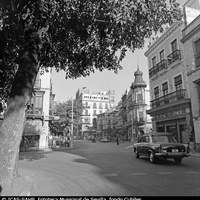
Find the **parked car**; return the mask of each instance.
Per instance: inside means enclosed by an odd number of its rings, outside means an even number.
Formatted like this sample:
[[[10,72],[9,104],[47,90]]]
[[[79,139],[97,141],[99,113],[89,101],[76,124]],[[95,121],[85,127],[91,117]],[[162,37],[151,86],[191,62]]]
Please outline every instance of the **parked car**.
[[[182,162],[182,158],[190,156],[190,154],[189,145],[180,143],[177,142],[174,136],[170,133],[165,132],[163,133],[159,132],[155,132],[149,135],[145,135],[138,138],[138,142],[133,145],[135,156],[137,159],[141,156],[148,156],[151,163],[155,163],[156,159],[166,159],[170,158],[174,159],[176,163],[180,164]]]
[[[108,138],[106,137],[102,137],[100,140],[100,142],[104,142],[107,143],[108,142]]]

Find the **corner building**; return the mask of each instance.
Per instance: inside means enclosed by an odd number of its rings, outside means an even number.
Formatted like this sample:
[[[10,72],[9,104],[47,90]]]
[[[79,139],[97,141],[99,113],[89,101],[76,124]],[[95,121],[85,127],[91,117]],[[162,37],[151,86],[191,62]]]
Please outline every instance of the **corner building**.
[[[192,118],[194,126],[194,133],[193,138],[192,138],[196,149],[195,150],[199,152],[200,152],[200,103],[200,16],[199,14],[192,22],[185,21],[185,23],[186,27],[182,30],[182,41],[184,48],[186,63],[188,80],[190,93],[192,94],[191,96],[192,114]],[[199,9],[198,11],[200,15],[200,2],[196,1],[196,3],[199,3],[199,4],[194,7]],[[194,9],[193,7],[192,12]]]
[[[153,128],[156,131],[162,132],[164,131],[171,132],[176,138],[180,142],[182,142],[182,132],[191,130],[193,126],[193,122],[192,117],[190,96],[188,84],[188,80],[185,59],[183,46],[181,42],[182,35],[181,32],[184,27],[184,22],[180,21],[173,24],[170,28],[168,26],[165,31],[165,32],[152,43],[149,45],[148,49],[145,53],[148,59],[149,75],[150,84],[151,100],[150,104],[151,108],[146,112],[152,116]]]

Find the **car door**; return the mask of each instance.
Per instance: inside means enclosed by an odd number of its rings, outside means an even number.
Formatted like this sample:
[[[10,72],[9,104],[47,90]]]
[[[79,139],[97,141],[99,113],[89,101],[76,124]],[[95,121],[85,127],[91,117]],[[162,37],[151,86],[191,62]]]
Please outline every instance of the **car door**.
[[[143,154],[144,154],[145,151],[144,151],[146,144],[145,145],[146,141],[146,140],[145,136],[142,136],[141,141],[140,148],[140,152],[138,153]]]
[[[137,151],[140,155],[142,152],[143,147],[143,143],[142,140],[143,142],[143,137],[139,137],[141,138],[138,138],[138,142],[139,144],[137,148]]]
[[[149,140],[150,142],[149,136],[145,136],[143,144],[143,153],[144,155],[148,155],[149,147]]]

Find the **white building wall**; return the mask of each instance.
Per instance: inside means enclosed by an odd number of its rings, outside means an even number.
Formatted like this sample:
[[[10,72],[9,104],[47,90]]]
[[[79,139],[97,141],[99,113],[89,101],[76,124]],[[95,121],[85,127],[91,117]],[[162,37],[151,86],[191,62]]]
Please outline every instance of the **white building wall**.
[[[45,92],[43,98],[43,109],[44,119],[43,126],[41,132],[39,145],[39,149],[43,149],[48,148],[48,144],[49,128],[49,113],[50,101],[50,97],[51,81],[51,71],[49,67],[49,72],[47,72],[42,75],[40,75],[41,83],[41,90]]]

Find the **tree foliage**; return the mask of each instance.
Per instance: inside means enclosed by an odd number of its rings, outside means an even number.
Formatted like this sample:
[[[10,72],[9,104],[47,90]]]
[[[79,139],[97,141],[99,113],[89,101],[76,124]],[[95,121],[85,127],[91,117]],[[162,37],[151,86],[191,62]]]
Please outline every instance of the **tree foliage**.
[[[72,100],[67,100],[69,101],[61,102],[56,102],[54,110],[54,115],[59,117],[59,120],[53,121],[51,123],[50,127],[50,131],[54,134],[60,135],[61,134],[63,135],[67,129],[68,131],[73,121],[73,124],[74,128],[78,128],[79,122],[80,124],[82,109],[82,104],[77,100],[73,100],[73,111],[72,108]],[[72,117],[72,111],[73,113],[73,120]]]
[[[7,109],[4,115],[4,119],[0,127],[0,183],[3,189],[3,194],[10,194],[14,170],[18,159],[17,155],[24,126],[26,106],[32,95],[33,89],[37,74],[40,69],[47,69],[54,66],[57,71],[62,70],[66,71],[66,78],[76,78],[82,76],[87,76],[96,69],[100,70],[107,69],[116,72],[121,69],[120,62],[125,56],[127,47],[133,51],[137,48],[143,47],[145,38],[149,38],[153,32],[162,31],[162,26],[168,23],[170,24],[177,20],[181,19],[181,13],[178,5],[175,0],[158,0],[0,0],[0,98],[8,99],[7,104]]]
[[[0,7],[0,47],[0,94],[7,98],[22,55],[28,40],[32,42],[29,48],[35,44],[37,40],[40,40],[41,49],[39,52],[39,65],[43,68],[48,66],[55,67],[57,71],[62,70],[66,71],[66,78],[76,78],[80,76],[86,76],[97,69],[101,71],[105,69],[117,71],[121,69],[120,62],[125,56],[126,48],[130,48],[133,52],[137,48],[143,48],[145,38],[149,38],[152,32],[162,31],[163,24],[170,24],[181,18],[179,7],[175,0],[170,0],[169,4],[164,0],[68,0],[8,0],[1,0]],[[116,52],[120,52],[120,56],[117,56]]]

